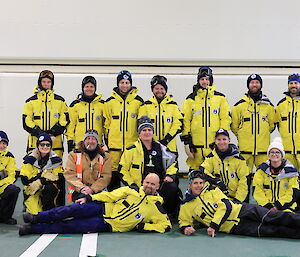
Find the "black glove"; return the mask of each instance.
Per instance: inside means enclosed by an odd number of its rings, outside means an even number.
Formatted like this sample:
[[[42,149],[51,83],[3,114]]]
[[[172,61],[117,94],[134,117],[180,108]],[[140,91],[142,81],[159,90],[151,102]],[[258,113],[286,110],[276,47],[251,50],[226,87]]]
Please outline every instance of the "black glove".
[[[7,171],[3,170],[1,170],[0,173],[0,180],[4,179],[4,178],[8,177],[8,175]]]
[[[193,145],[192,141],[192,137],[191,135],[187,135],[182,137],[181,138],[181,139],[184,143],[184,145],[189,145],[190,150],[192,153],[196,153],[197,151],[196,147]]]
[[[32,130],[31,135],[38,137],[38,136],[45,131],[41,130],[41,128],[40,127],[36,125],[36,127],[35,125],[33,129]]]
[[[228,191],[227,187],[224,183],[224,181],[223,183],[220,179],[216,184],[223,192],[227,192]]]
[[[57,136],[63,134],[63,133],[65,129],[66,128],[62,126],[58,123],[56,123],[51,129],[47,131],[47,133],[53,135],[53,136]]]
[[[69,140],[67,141],[68,149],[68,153],[70,153],[73,149],[74,151],[75,145],[75,144],[73,140]]]
[[[160,143],[166,146],[167,146],[169,142],[173,139],[171,135],[168,133],[163,139],[159,141]]]

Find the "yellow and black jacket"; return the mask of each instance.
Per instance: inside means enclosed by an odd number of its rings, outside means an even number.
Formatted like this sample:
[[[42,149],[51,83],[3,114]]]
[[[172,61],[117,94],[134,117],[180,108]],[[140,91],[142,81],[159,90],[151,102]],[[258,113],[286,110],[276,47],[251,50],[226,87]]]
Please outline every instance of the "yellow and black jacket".
[[[32,151],[36,146],[36,142],[38,135],[44,132],[55,136],[55,140],[53,142],[53,151],[61,151],[59,155],[62,155],[63,148],[62,135],[69,121],[68,109],[65,100],[61,96],[54,94],[53,89],[44,90],[40,90],[38,86],[34,90],[35,95],[26,100],[23,111],[23,128],[30,134],[28,139],[27,152]]]
[[[143,99],[137,95],[137,89],[133,87],[124,100],[118,92],[117,86],[112,92],[112,96],[106,100],[105,105],[105,109],[104,113],[105,121],[104,126],[105,130],[105,134],[108,138],[108,146],[110,150],[124,151],[128,147],[132,145],[136,141],[138,137],[137,128],[137,121],[139,109],[143,102]]]
[[[276,118],[275,120],[278,125],[280,134],[283,142],[284,148],[286,153],[293,154],[300,154],[300,119],[298,117],[300,110],[300,96],[293,97],[292,98],[288,92],[285,92],[286,97],[279,101],[276,108]]]
[[[139,111],[139,118],[144,115],[146,115],[151,118],[154,126],[154,140],[159,141],[165,145],[173,152],[177,152],[176,141],[176,135],[182,131],[182,127],[183,117],[179,109],[177,104],[170,95],[166,94],[165,98],[159,103],[154,95],[147,101],[142,105]]]
[[[199,196],[195,196],[191,194],[191,192],[187,191],[185,197],[184,201],[180,208],[179,217],[179,226],[183,232],[186,227],[190,227],[194,225],[194,221],[198,221],[207,227],[211,227],[217,231],[229,233],[233,227],[233,226],[238,224],[240,220],[238,217],[242,206],[242,204],[238,204],[234,203],[225,196],[219,188],[211,186],[208,182],[206,182],[202,191]]]
[[[7,150],[3,152],[0,151],[0,171],[2,171],[6,173],[8,175],[2,179],[0,179],[0,194],[2,194],[8,185],[12,184],[15,182],[16,178],[16,170],[17,170],[16,166],[16,162],[15,158],[12,153]]]
[[[226,98],[223,94],[215,90],[215,86],[211,85],[204,89],[198,86],[194,87],[194,92],[187,97],[183,104],[182,110],[184,118],[183,121],[183,131],[181,136],[182,140],[186,136],[191,136],[193,145],[197,148],[209,148],[209,145],[213,143],[214,141],[216,131],[222,128],[228,130],[230,130],[231,119],[230,114],[230,108]]]
[[[141,232],[156,232],[163,233],[169,231],[172,227],[167,215],[162,207],[163,199],[158,195],[146,195],[142,188],[126,187],[128,186],[117,189],[111,192],[104,191],[97,194],[91,195],[92,200],[104,202],[105,209],[104,220],[111,225],[113,232],[124,232],[132,230],[136,228]]]
[[[270,161],[268,160],[260,165],[254,176],[253,181],[253,195],[258,204],[267,208],[275,207],[280,210],[294,211],[297,206],[294,197],[294,192],[299,189],[298,177],[298,173],[296,168],[292,164],[285,160],[284,160],[284,166],[281,171],[277,174],[273,174],[270,169]]]
[[[32,152],[24,157],[24,161],[21,167],[20,174],[21,179],[24,186],[24,204],[27,212],[34,214],[36,214],[40,211],[43,211],[40,196],[41,198],[41,192],[43,189],[43,184],[40,188],[36,193],[32,194],[29,193],[29,188],[32,182],[39,180],[43,183],[51,182],[55,182],[55,181],[47,179],[44,177],[46,173],[51,173],[57,176],[57,182],[59,177],[63,175],[62,163],[62,159],[56,154],[52,150],[50,153],[49,158],[45,166],[41,167],[38,162],[39,158],[39,153],[37,149],[34,149]]]
[[[138,186],[141,186],[144,174],[144,153],[142,143],[139,138],[132,147],[130,147],[125,150],[121,158],[119,168],[124,185],[130,185],[134,184]],[[156,143],[160,145],[162,153],[162,165],[164,170],[162,171],[163,177],[177,175],[178,169],[176,166],[176,155],[171,152],[167,147],[157,142]]]
[[[245,200],[248,194],[247,177],[249,174],[249,170],[246,163],[245,159],[241,156],[237,148],[234,144],[230,144],[229,146],[231,150],[226,156],[224,159],[221,159],[217,153],[216,148],[206,157],[204,162],[200,166],[204,168],[204,172],[210,176],[216,177],[222,181],[226,185],[228,192],[227,196],[231,199],[235,199],[241,202]]]
[[[233,132],[236,136],[238,140],[238,144],[241,154],[250,154],[254,155],[261,154],[267,154],[267,150],[270,143],[270,133],[274,130],[275,126],[274,124],[275,112],[273,105],[267,97],[263,96],[261,100],[254,102],[253,99],[246,94],[240,101],[236,103],[232,109],[232,121],[231,128]]]
[[[67,136],[68,140],[72,140],[76,144],[83,140],[86,131],[92,129],[97,131],[99,136],[100,145],[103,138],[104,128],[103,129],[104,124],[104,120],[103,116],[104,110],[104,100],[101,99],[103,95],[98,95],[90,102],[85,101],[81,94],[80,97],[71,103],[69,110],[70,122],[67,128],[65,135]]]

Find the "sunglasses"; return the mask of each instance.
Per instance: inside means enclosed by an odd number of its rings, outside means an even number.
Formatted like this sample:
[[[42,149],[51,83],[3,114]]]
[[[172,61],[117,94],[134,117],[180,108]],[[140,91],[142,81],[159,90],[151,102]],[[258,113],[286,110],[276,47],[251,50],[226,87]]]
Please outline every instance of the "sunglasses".
[[[38,144],[42,147],[46,147],[44,146],[49,147],[52,145],[49,143],[42,143]]]

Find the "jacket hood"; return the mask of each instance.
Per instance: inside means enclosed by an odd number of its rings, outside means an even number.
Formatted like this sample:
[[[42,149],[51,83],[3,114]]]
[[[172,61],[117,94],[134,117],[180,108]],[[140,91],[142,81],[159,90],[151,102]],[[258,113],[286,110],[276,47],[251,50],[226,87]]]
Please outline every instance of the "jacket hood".
[[[43,91],[48,92],[52,92],[53,94],[54,90],[52,87],[52,89],[42,90],[38,85],[34,87],[34,94],[38,94],[38,93]]]
[[[272,105],[272,104],[268,97],[264,94],[263,94],[261,99],[256,102],[257,103],[263,103]],[[242,99],[249,103],[253,101],[253,99],[246,93],[243,97]]]
[[[53,169],[59,166],[60,165],[62,165],[62,160],[52,149],[49,155],[49,158],[46,165],[42,168],[45,169]],[[40,154],[38,150],[39,149],[34,149],[31,153],[27,155],[23,158],[24,162],[24,164],[28,163],[39,169],[41,168],[39,164],[38,165],[38,161],[40,158]]]
[[[101,100],[103,95],[101,94],[94,94],[96,95],[95,98],[90,102],[94,102],[99,101]],[[77,98],[78,100],[86,102],[83,98],[84,94],[81,92],[82,93],[78,94]]]
[[[151,199],[157,202],[158,201],[162,204],[163,204],[163,200],[162,198],[158,193],[157,191],[155,194],[156,195],[147,195],[146,197]],[[142,185],[139,189],[139,193],[141,196],[145,196],[146,195],[143,189],[143,187]]]
[[[167,94],[165,96],[160,103],[168,103],[174,101],[174,100],[171,95]],[[149,98],[149,101],[157,105],[158,105],[158,103],[157,99],[153,94],[153,96]]]

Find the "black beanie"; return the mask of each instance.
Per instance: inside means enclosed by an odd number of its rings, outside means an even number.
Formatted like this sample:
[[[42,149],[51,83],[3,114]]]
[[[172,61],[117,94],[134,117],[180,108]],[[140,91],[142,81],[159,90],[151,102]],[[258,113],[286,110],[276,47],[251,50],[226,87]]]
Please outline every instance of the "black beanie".
[[[117,86],[119,86],[119,82],[123,79],[126,79],[130,81],[130,82],[132,86],[132,76],[130,72],[126,70],[123,70],[119,72],[117,76]]]
[[[213,84],[213,76],[212,69],[207,66],[201,66],[199,69],[197,76],[197,85],[199,82],[200,78],[205,77],[209,77],[210,82],[210,86],[214,85]]]
[[[167,78],[164,76],[159,75],[155,75],[151,80],[150,85],[151,83],[151,89],[153,92],[153,88],[158,84],[162,85],[166,91],[166,92],[168,91],[168,87],[166,81],[167,83]]]
[[[87,76],[83,78],[82,83],[82,92],[84,87],[87,83],[92,83],[95,87],[95,93],[97,88],[97,83],[96,79],[92,76]]]
[[[257,74],[252,74],[248,77],[247,82],[247,87],[249,90],[249,85],[252,80],[258,80],[260,82],[261,86],[262,89],[263,83],[261,76]]]

